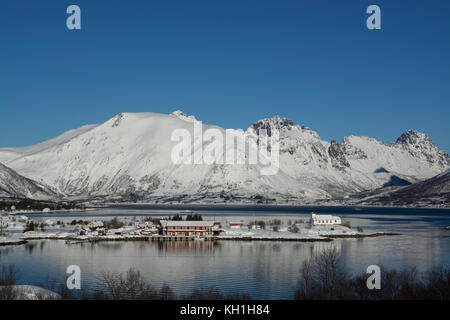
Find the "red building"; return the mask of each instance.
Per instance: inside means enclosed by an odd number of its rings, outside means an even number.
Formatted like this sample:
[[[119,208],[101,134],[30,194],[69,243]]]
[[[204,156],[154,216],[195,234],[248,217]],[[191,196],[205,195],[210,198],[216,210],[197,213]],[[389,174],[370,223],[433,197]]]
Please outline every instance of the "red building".
[[[243,223],[241,222],[230,222],[229,224],[230,228],[241,228],[243,225]]]
[[[163,229],[163,235],[170,236],[195,237],[204,237],[213,236],[213,229],[214,221],[160,221]]]

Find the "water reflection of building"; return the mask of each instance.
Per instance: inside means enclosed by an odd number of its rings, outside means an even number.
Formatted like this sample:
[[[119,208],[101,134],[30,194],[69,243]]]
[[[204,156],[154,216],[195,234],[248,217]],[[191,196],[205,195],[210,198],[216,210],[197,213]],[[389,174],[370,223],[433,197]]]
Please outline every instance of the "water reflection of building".
[[[208,241],[165,241],[161,242],[157,242],[158,247],[158,251],[161,253],[175,254],[184,253],[194,254],[205,255],[213,254],[216,248],[221,245],[216,242]]]
[[[309,250],[311,256],[321,254],[323,251],[331,249],[335,249],[338,253],[341,253],[342,245],[342,241],[331,241],[329,242],[315,242],[311,243]]]

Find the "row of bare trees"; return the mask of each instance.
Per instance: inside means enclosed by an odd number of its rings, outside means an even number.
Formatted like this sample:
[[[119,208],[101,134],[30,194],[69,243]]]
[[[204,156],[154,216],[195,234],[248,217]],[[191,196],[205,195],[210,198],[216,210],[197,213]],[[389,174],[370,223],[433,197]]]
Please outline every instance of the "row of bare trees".
[[[367,280],[369,275],[364,273],[356,276],[350,276],[343,267],[340,255],[335,248],[325,250],[318,254],[303,262],[300,270],[300,274],[294,296],[294,299],[305,300],[341,300],[345,299],[356,300],[404,300],[419,299],[450,300],[450,269],[442,266],[437,266],[426,272],[420,273],[414,268],[407,269],[401,271],[389,270],[380,265],[381,272],[380,275],[381,285],[380,289],[369,290],[367,286]]]
[[[130,268],[125,274],[114,272],[102,272],[101,279],[105,286],[91,292],[82,289],[76,296],[73,291],[68,289],[65,283],[58,283],[53,280],[47,279],[44,286],[50,290],[58,294],[59,298],[65,300],[81,299],[86,300],[173,300],[177,299],[198,300],[247,300],[251,298],[248,295],[235,292],[226,294],[215,288],[195,289],[185,296],[177,297],[169,286],[165,282],[158,291],[158,289],[145,280],[140,271]],[[0,267],[0,300],[14,300],[23,299],[22,293],[14,288],[20,271],[13,265],[6,266],[4,265]],[[35,297],[40,300],[48,299],[52,299],[52,296],[40,295]]]

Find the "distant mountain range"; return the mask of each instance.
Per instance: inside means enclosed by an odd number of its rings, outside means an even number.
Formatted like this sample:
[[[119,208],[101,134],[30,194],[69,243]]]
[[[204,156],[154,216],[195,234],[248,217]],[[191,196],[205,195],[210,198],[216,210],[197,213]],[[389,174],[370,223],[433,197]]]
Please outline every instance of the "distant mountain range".
[[[171,114],[141,113],[122,113],[99,125],[90,125],[69,131],[54,139],[29,147],[0,149],[0,162],[6,165],[0,167],[0,186],[5,194],[19,194],[34,198],[43,197],[68,197],[72,199],[99,199],[103,201],[141,201],[222,202],[226,201],[257,202],[274,199],[278,202],[295,201],[300,203],[334,199],[343,200],[361,193],[403,187],[397,191],[399,196],[410,190],[431,189],[430,185],[419,184],[450,169],[450,158],[447,153],[438,149],[428,136],[415,130],[410,130],[400,135],[396,142],[385,143],[369,137],[352,136],[346,137],[339,143],[334,140],[330,143],[321,139],[317,133],[304,125],[295,125],[292,120],[276,117],[260,120],[248,127],[245,133],[259,138],[260,129],[266,129],[268,133],[276,129],[280,131],[280,169],[276,175],[266,176],[260,174],[260,166],[248,164],[236,165],[219,164],[205,165],[174,164],[171,160],[171,152],[176,142],[170,140],[174,129],[184,128],[194,136],[193,124],[197,121],[193,115],[189,117],[179,110]],[[226,131],[218,126],[203,125],[203,131],[209,128],[215,128],[221,132]],[[428,183],[441,183],[438,177]],[[236,149],[238,156],[247,156]],[[33,193],[37,187],[43,190]],[[23,181],[19,186],[14,181]]]
[[[450,206],[450,170],[446,170],[445,172],[431,178],[407,186],[401,187],[380,188],[372,191],[364,192],[354,195],[348,203],[363,205],[397,206]]]

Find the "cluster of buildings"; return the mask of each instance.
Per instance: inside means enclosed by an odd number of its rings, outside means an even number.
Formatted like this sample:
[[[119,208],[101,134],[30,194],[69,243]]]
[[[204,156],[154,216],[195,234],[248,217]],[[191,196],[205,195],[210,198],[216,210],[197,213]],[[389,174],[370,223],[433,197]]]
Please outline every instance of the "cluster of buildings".
[[[159,228],[155,226],[152,222],[148,221],[136,221],[133,229],[133,226],[114,228],[108,228],[102,221],[98,220],[94,220],[88,223],[83,223],[83,222],[76,224],[76,233],[79,235],[103,236],[110,235],[119,235],[126,234],[132,236],[151,236],[159,234]]]
[[[116,235],[135,236],[140,236],[165,239],[198,239],[202,240],[209,239],[213,239],[228,229],[240,229],[244,227],[244,222],[229,222],[226,229],[222,228],[221,223],[216,221],[188,220],[160,220],[158,225],[150,221],[134,221],[134,226],[130,223],[127,227],[121,223],[122,227],[115,225],[114,229],[110,223],[105,223],[99,220],[94,220],[89,222],[80,220],[75,225],[75,233],[80,236],[91,236],[91,237]],[[342,224],[341,218],[333,215],[321,215],[312,213],[309,222],[310,226],[333,225],[338,225]],[[12,224],[11,217],[0,216],[0,229],[4,229],[9,227],[7,226]],[[26,223],[29,219],[25,216],[14,216],[14,221],[22,222]],[[251,230],[261,229],[262,227],[257,224],[251,224],[245,227]],[[48,226],[53,226],[57,223],[50,219],[47,219],[43,223]]]
[[[131,232],[132,235],[137,235],[150,236],[155,235],[159,233],[159,230],[152,222],[148,221],[137,221],[139,222],[135,222],[135,231]]]
[[[99,235],[105,235],[108,233],[108,229],[105,228],[103,222],[98,220],[94,220],[86,224],[82,223],[80,223],[76,224],[75,231],[78,235],[82,235],[82,236],[90,234]]]
[[[184,237],[205,238],[218,236],[223,231],[220,222],[208,221],[179,221],[163,220],[161,223],[161,228],[159,234],[168,237]],[[312,213],[309,223],[314,226],[327,225],[340,225],[342,222],[340,217],[332,215],[320,215]],[[231,222],[227,224],[229,229],[240,229],[244,227],[244,222]],[[261,226],[257,224],[248,225],[248,228],[254,230],[261,229]]]
[[[15,224],[15,222],[25,223],[29,221],[28,217],[22,215],[18,216],[10,216],[6,214],[1,216],[0,217],[0,228],[3,229],[9,228],[7,227]]]

